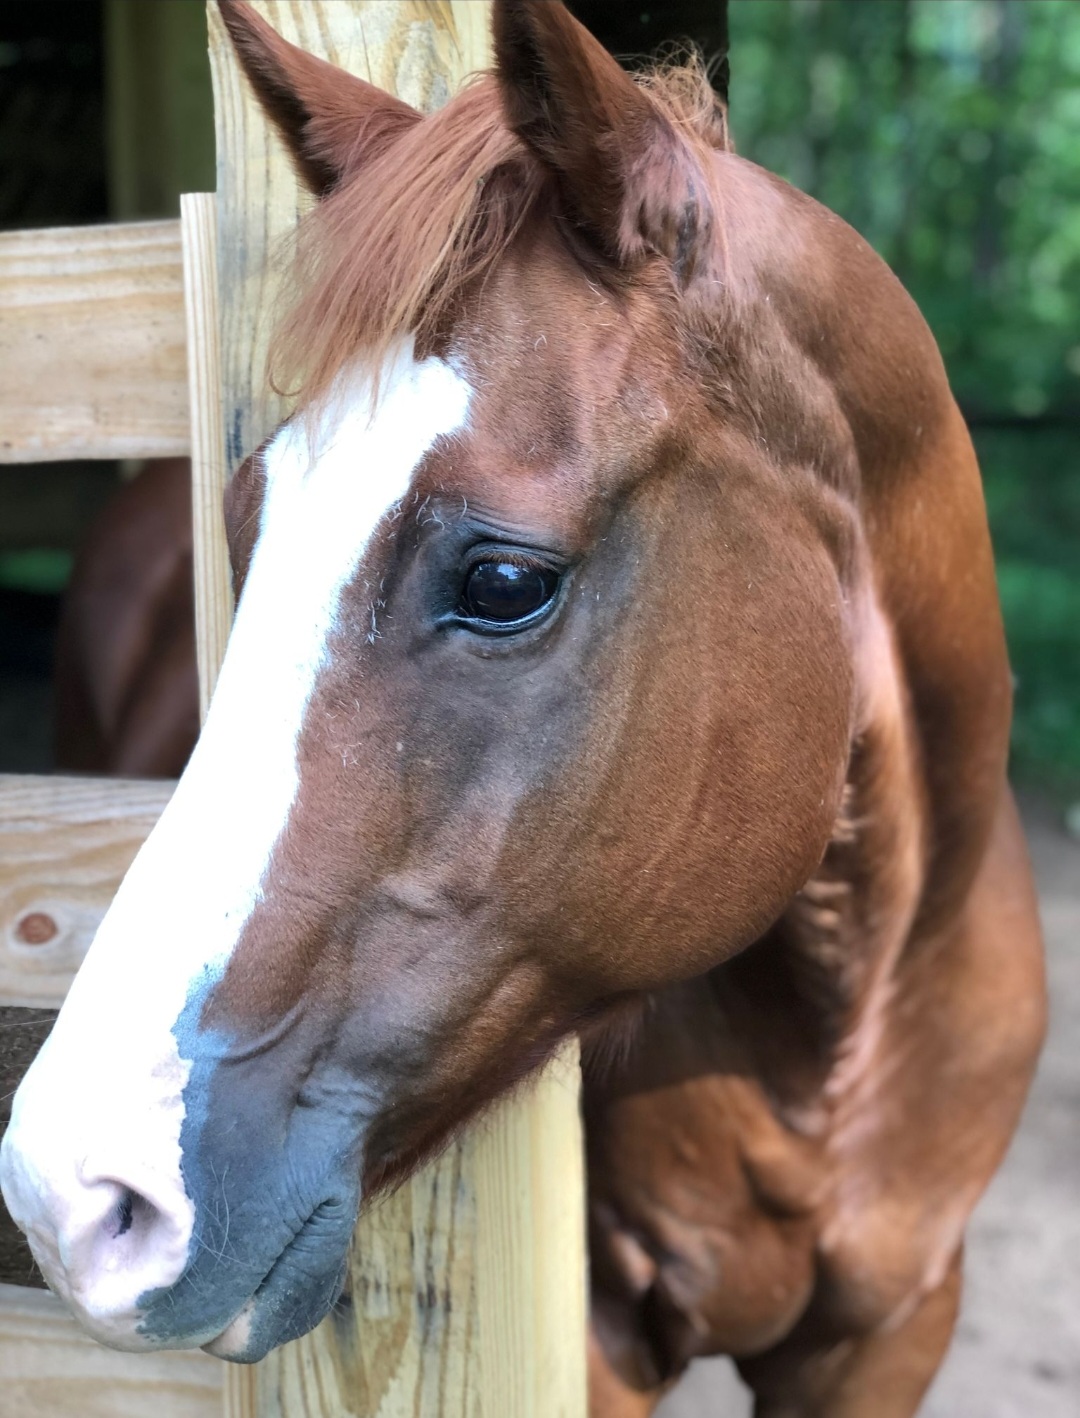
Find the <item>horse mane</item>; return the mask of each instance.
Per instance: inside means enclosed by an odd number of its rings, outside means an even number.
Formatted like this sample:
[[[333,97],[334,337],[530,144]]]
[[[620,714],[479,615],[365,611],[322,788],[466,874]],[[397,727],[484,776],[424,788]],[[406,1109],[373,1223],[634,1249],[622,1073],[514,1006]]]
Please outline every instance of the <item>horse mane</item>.
[[[543,204],[556,200],[551,175],[507,126],[494,74],[477,75],[442,108],[412,125],[313,209],[300,223],[288,289],[291,305],[278,325],[269,356],[272,386],[309,408],[327,393],[341,369],[360,358],[377,372],[397,338],[412,331],[421,346],[443,327],[466,286],[487,273]],[[682,62],[656,66],[636,79],[662,114],[698,153],[729,147],[725,117],[700,57],[692,53]]]

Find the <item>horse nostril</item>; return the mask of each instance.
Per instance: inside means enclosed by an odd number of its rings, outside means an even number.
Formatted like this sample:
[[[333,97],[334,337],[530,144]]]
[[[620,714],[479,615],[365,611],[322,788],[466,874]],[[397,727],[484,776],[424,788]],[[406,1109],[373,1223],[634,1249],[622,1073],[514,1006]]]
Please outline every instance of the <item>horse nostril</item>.
[[[55,1237],[55,1264],[43,1266],[47,1277],[76,1308],[99,1337],[108,1332],[130,1336],[144,1293],[170,1287],[182,1273],[187,1261],[193,1218],[191,1207],[179,1189],[159,1185],[161,1178],[149,1175],[143,1185],[137,1185],[137,1169],[86,1166],[76,1186],[65,1193],[54,1192],[49,1208]]]
[[[143,1246],[153,1247],[159,1227],[168,1226],[168,1219],[153,1202],[136,1190],[124,1183],[116,1182],[117,1197],[100,1218],[97,1244],[104,1244],[107,1250],[126,1237],[125,1252],[130,1258]]]
[[[113,1235],[120,1237],[126,1234],[131,1228],[133,1220],[135,1201],[135,1196],[130,1190],[125,1189],[116,1208],[116,1229]]]
[[[44,1105],[38,1110],[36,1071],[51,1057],[44,1051],[20,1089],[0,1152],[0,1181],[13,1219],[25,1233],[47,1282],[95,1338],[127,1348],[149,1347],[138,1327],[150,1296],[170,1290],[186,1271],[193,1242],[195,1207],[185,1188],[176,1142],[166,1134],[168,1122],[141,1104],[140,1116],[148,1116],[148,1124],[121,1139],[98,1121],[91,1137],[88,1122],[84,1133],[76,1111],[57,1115]]]

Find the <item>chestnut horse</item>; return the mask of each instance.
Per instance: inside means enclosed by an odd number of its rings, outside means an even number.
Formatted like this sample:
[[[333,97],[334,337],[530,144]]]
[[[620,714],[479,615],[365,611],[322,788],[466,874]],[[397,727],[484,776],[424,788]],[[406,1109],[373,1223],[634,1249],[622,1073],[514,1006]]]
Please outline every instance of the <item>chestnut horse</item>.
[[[888,269],[840,219],[730,151],[724,115],[694,67],[632,81],[556,0],[496,0],[494,68],[430,118],[292,47],[238,0],[222,10],[245,70],[319,201],[301,242],[301,300],[280,334],[278,374],[295,377],[302,408],[234,477],[226,509],[240,608],[208,721],[171,803],[122,884],[47,1044],[20,1088],[3,1151],[3,1191],[51,1283],[93,1335],[126,1348],[198,1346],[246,1361],[307,1330],[334,1304],[360,1199],[398,1179],[576,1030],[584,1037],[593,1300],[591,1399],[596,1418],[640,1418],[698,1354],[734,1354],[762,1415],[897,1418],[914,1413],[945,1351],[956,1315],[964,1225],[1014,1131],[1044,1030],[1041,945],[1026,853],[1004,775],[1011,689],[977,467],[930,332]]]

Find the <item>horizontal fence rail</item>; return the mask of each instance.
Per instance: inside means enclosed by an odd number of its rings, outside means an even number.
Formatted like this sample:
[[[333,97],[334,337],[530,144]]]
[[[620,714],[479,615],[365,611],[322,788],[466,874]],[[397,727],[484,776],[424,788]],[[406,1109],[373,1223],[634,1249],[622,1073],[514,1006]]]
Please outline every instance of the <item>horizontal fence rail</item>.
[[[0,1418],[155,1418],[222,1418],[222,1363],[200,1352],[129,1354],[106,1349],[80,1332],[51,1293],[0,1283]]]
[[[178,220],[0,233],[0,463],[28,463],[69,459],[144,458],[187,454],[190,443],[180,227]]]

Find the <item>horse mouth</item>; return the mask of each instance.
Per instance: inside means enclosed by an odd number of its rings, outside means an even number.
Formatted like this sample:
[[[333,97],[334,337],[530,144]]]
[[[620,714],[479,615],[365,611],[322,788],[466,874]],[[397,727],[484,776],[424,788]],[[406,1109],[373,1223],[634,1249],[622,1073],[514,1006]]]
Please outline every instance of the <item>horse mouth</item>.
[[[258,1290],[236,1316],[216,1338],[201,1346],[204,1352],[218,1358],[235,1362],[243,1362],[243,1356],[247,1354],[251,1346],[253,1322],[259,1293]]]
[[[251,1296],[220,1333],[200,1348],[216,1358],[238,1363],[255,1363],[276,1347],[308,1333],[328,1314],[342,1293],[346,1279],[347,1245],[342,1247],[332,1267],[317,1262],[320,1245],[312,1240],[321,1234],[321,1208],[317,1209],[282,1251]]]

